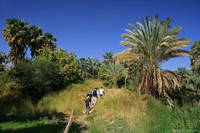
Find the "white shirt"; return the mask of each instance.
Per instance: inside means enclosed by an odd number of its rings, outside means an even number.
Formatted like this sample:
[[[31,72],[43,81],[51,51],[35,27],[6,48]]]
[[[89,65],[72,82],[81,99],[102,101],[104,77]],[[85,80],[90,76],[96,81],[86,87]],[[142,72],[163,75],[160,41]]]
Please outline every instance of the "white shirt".
[[[103,95],[104,88],[103,90],[102,88],[98,91],[100,91],[100,95]]]

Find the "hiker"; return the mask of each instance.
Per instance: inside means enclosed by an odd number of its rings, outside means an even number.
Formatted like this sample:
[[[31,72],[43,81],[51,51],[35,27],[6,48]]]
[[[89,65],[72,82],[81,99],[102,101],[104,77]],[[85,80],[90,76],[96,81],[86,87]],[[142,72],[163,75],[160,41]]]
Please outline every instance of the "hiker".
[[[100,93],[100,97],[102,100],[103,94],[105,97],[105,93],[103,87],[101,87],[99,91]]]
[[[93,107],[96,103],[96,101],[98,97],[98,88],[95,88],[92,93],[93,97],[92,95],[92,105]]]
[[[90,102],[90,98],[91,97],[87,96],[85,101],[86,111],[87,116],[89,113],[89,112],[90,106],[89,108]]]
[[[90,90],[86,97],[89,96],[90,102],[91,105],[92,94],[92,90],[91,92]]]

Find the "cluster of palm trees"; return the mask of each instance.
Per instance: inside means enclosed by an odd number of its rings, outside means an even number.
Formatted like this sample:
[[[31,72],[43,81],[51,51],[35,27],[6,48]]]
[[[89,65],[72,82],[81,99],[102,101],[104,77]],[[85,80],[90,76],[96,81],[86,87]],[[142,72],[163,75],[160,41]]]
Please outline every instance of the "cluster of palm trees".
[[[184,70],[186,69],[181,69],[176,72],[169,71],[165,71],[161,69],[161,64],[169,59],[174,58],[186,56],[190,56],[191,60],[192,70],[198,72],[200,71],[200,65],[198,64],[200,59],[199,47],[196,44],[191,48],[194,49],[191,53],[183,48],[188,46],[191,41],[187,38],[179,38],[179,31],[183,28],[180,26],[176,26],[171,29],[170,23],[172,20],[172,18],[168,18],[164,21],[158,21],[159,15],[155,15],[153,19],[147,16],[145,20],[142,19],[142,23],[136,22],[137,26],[133,24],[128,24],[133,30],[126,29],[127,33],[121,35],[126,39],[120,42],[120,44],[129,48],[121,52],[115,54],[112,52],[107,52],[103,55],[104,59],[101,63],[98,58],[93,57],[83,58],[79,59],[79,67],[81,74],[83,78],[98,78],[105,77],[102,79],[111,79],[114,88],[118,88],[118,81],[124,78],[124,85],[126,89],[126,83],[133,81],[133,86],[137,89],[139,93],[148,93],[157,98],[163,101],[173,102],[172,95],[181,89],[181,83],[186,76]],[[52,34],[48,33],[43,33],[39,27],[35,26],[29,26],[29,23],[25,22],[21,20],[13,19],[8,19],[6,23],[6,28],[3,29],[3,36],[10,46],[9,59],[13,63],[13,67],[15,67],[18,61],[24,59],[28,49],[30,49],[32,57],[36,56],[41,48],[46,47],[51,47],[52,49],[56,47],[55,43],[56,39]]]
[[[39,26],[30,26],[30,24],[19,19],[8,19],[6,23],[6,27],[3,30],[3,36],[5,40],[6,41],[7,41],[10,48],[9,55],[8,53],[9,61],[13,62],[12,63],[14,68],[15,68],[18,61],[23,60],[24,60],[28,50],[30,49],[30,53],[32,57],[36,56],[38,54],[38,50],[45,46],[49,47],[53,48],[52,49],[56,47],[56,45],[55,41],[57,41],[54,35],[53,35],[49,33],[43,33]]]
[[[123,64],[118,63],[114,62],[116,61],[116,58],[113,57],[114,52],[106,52],[103,56],[104,59],[101,63],[100,60],[98,58],[94,57],[90,58],[91,57],[85,58],[80,58],[79,61],[79,67],[81,71],[81,74],[83,78],[101,78],[103,77],[108,80],[110,79],[113,83],[112,83],[114,88],[118,88],[117,82],[126,75],[127,72],[125,68],[124,70]]]
[[[153,96],[166,101],[172,102],[172,98],[170,96],[175,92],[181,89],[181,79],[174,72],[170,71],[165,71],[161,69],[161,64],[166,61],[172,58],[181,57],[186,56],[184,55],[189,55],[189,51],[182,49],[190,44],[190,40],[186,38],[179,38],[179,32],[183,27],[177,26],[171,29],[170,23],[173,18],[168,18],[164,21],[158,21],[158,14],[154,18],[148,17],[144,20],[142,18],[142,23],[137,22],[138,29],[134,24],[129,24],[133,31],[126,29],[127,33],[121,34],[126,40],[119,43],[124,46],[128,46],[129,48],[119,53],[114,54],[111,59],[112,52],[108,54],[111,60],[103,60],[104,65],[109,67],[103,75],[112,79],[115,87],[119,78],[123,76],[129,79],[133,76],[129,74],[137,69],[141,73],[137,75],[138,81],[137,89],[141,93],[149,93]],[[92,63],[90,68],[93,67]],[[106,54],[103,57],[107,57]],[[93,70],[98,70],[97,68]]]

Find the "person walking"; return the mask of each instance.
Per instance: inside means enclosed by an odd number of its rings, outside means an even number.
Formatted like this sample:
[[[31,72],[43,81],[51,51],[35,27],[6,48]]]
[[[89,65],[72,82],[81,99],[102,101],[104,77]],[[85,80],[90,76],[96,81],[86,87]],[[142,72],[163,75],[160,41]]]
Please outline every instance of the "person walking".
[[[103,87],[101,87],[99,91],[100,91],[100,97],[102,100],[103,94],[105,97],[105,93]]]
[[[89,91],[89,92],[86,97],[90,96],[89,97],[90,103],[91,104],[92,95],[92,91]]]
[[[86,109],[86,113],[84,113],[88,115],[89,113],[90,106],[89,108],[90,102],[90,98],[91,97],[87,96],[85,102]]]
[[[96,103],[98,96],[98,88],[95,88],[92,93],[93,97],[92,95],[92,105],[93,107]]]

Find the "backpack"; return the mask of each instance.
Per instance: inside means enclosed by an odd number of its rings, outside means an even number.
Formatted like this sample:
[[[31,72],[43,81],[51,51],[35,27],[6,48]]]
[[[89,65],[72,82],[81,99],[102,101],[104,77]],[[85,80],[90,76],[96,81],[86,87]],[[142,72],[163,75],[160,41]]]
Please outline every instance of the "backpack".
[[[93,90],[93,96],[97,96],[97,91],[95,90],[97,89]]]

